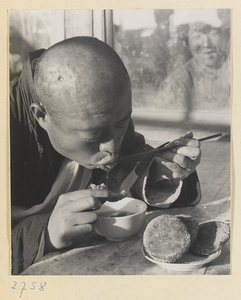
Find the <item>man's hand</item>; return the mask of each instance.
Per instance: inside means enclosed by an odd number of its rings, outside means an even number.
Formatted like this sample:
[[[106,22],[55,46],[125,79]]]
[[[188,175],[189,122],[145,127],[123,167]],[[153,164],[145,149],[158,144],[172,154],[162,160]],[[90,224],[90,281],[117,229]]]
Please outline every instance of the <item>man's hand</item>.
[[[185,136],[173,141],[174,142],[170,143],[176,145],[176,147],[166,152],[160,154],[156,154],[154,160],[152,167],[150,169],[150,175],[149,180],[153,183],[165,179],[184,179],[188,177],[192,173],[196,170],[197,165],[200,163],[201,157],[200,143],[198,140],[194,139],[192,133],[190,133]]]
[[[84,235],[92,231],[92,223],[96,222],[97,216],[94,210],[100,208],[102,200],[112,200],[119,197],[119,194],[106,190],[97,190],[88,189],[84,190],[81,190],[64,194],[60,196],[52,213],[49,220],[48,227],[48,233],[49,239],[51,243],[55,248],[59,249],[70,246],[72,242],[79,239]]]

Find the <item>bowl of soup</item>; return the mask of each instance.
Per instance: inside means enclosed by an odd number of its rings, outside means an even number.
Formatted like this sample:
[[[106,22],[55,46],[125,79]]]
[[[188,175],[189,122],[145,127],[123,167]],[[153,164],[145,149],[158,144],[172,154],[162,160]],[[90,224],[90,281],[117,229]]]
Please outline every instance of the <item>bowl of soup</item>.
[[[127,197],[117,202],[110,202],[106,201],[101,207],[100,209],[96,210],[97,215],[97,219],[94,225],[94,229],[96,233],[104,237],[108,240],[116,242],[123,241],[128,239],[135,234],[139,232],[142,227],[144,223],[146,210],[147,210],[147,204],[143,201],[132,198]]]

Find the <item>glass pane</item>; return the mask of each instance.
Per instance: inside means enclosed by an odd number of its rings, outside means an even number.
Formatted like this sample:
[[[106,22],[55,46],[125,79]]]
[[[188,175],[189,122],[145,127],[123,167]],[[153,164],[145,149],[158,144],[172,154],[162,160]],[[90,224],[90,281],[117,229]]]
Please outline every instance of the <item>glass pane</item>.
[[[12,74],[19,72],[21,70],[23,61],[27,57],[29,52],[42,48],[47,48],[60,40],[64,39],[64,10],[13,10],[9,14],[9,21],[10,25],[9,29],[10,55],[10,69]]]
[[[124,62],[130,75],[133,91],[133,104],[134,110],[153,111],[164,111],[179,112],[182,119],[189,119],[199,112],[206,111],[210,116],[210,121],[214,116],[222,121],[217,115],[217,111],[225,115],[228,122],[230,99],[230,10],[176,10],[168,9],[166,10],[117,10],[113,11],[114,29],[114,47]]]
[[[12,77],[21,70],[23,63],[29,52],[43,48],[47,48],[60,41],[66,38],[69,38],[75,36],[94,36],[102,40],[105,40],[105,32],[106,34],[104,19],[104,10],[11,10],[9,13],[9,23],[10,61],[10,72]]]

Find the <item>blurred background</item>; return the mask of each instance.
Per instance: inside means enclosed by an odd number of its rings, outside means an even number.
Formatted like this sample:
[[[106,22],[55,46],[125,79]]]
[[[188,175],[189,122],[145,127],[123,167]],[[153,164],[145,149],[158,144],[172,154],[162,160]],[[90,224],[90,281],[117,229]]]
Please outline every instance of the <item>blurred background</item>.
[[[136,130],[144,134],[148,142],[154,146],[158,146],[162,142],[176,138],[191,130],[197,138],[221,131],[228,139],[230,130],[230,81],[231,77],[230,66],[230,10],[226,9],[198,10],[177,10],[167,9],[164,10],[9,10],[9,55],[10,79],[20,72],[24,62],[29,52],[42,48],[47,48],[60,40],[79,35],[94,36],[106,42],[115,49],[124,62],[131,78],[133,98],[133,117]]]

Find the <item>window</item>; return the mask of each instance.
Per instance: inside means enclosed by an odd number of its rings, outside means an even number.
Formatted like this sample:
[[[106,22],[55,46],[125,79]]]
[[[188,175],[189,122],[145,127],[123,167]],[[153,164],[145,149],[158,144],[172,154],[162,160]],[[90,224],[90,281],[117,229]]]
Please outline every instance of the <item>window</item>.
[[[41,48],[46,48],[63,39],[79,35],[94,36],[106,42],[114,48],[123,60],[130,75],[132,86],[134,115],[142,116],[148,119],[148,112],[151,119],[195,121],[201,123],[219,123],[229,126],[230,82],[230,10],[226,9],[192,10],[176,10],[169,9],[165,10],[29,10],[10,10],[10,76],[21,70],[22,64],[29,51]],[[200,56],[197,50],[205,39],[209,41],[208,45]],[[194,26],[201,23],[207,24],[203,28]]]

